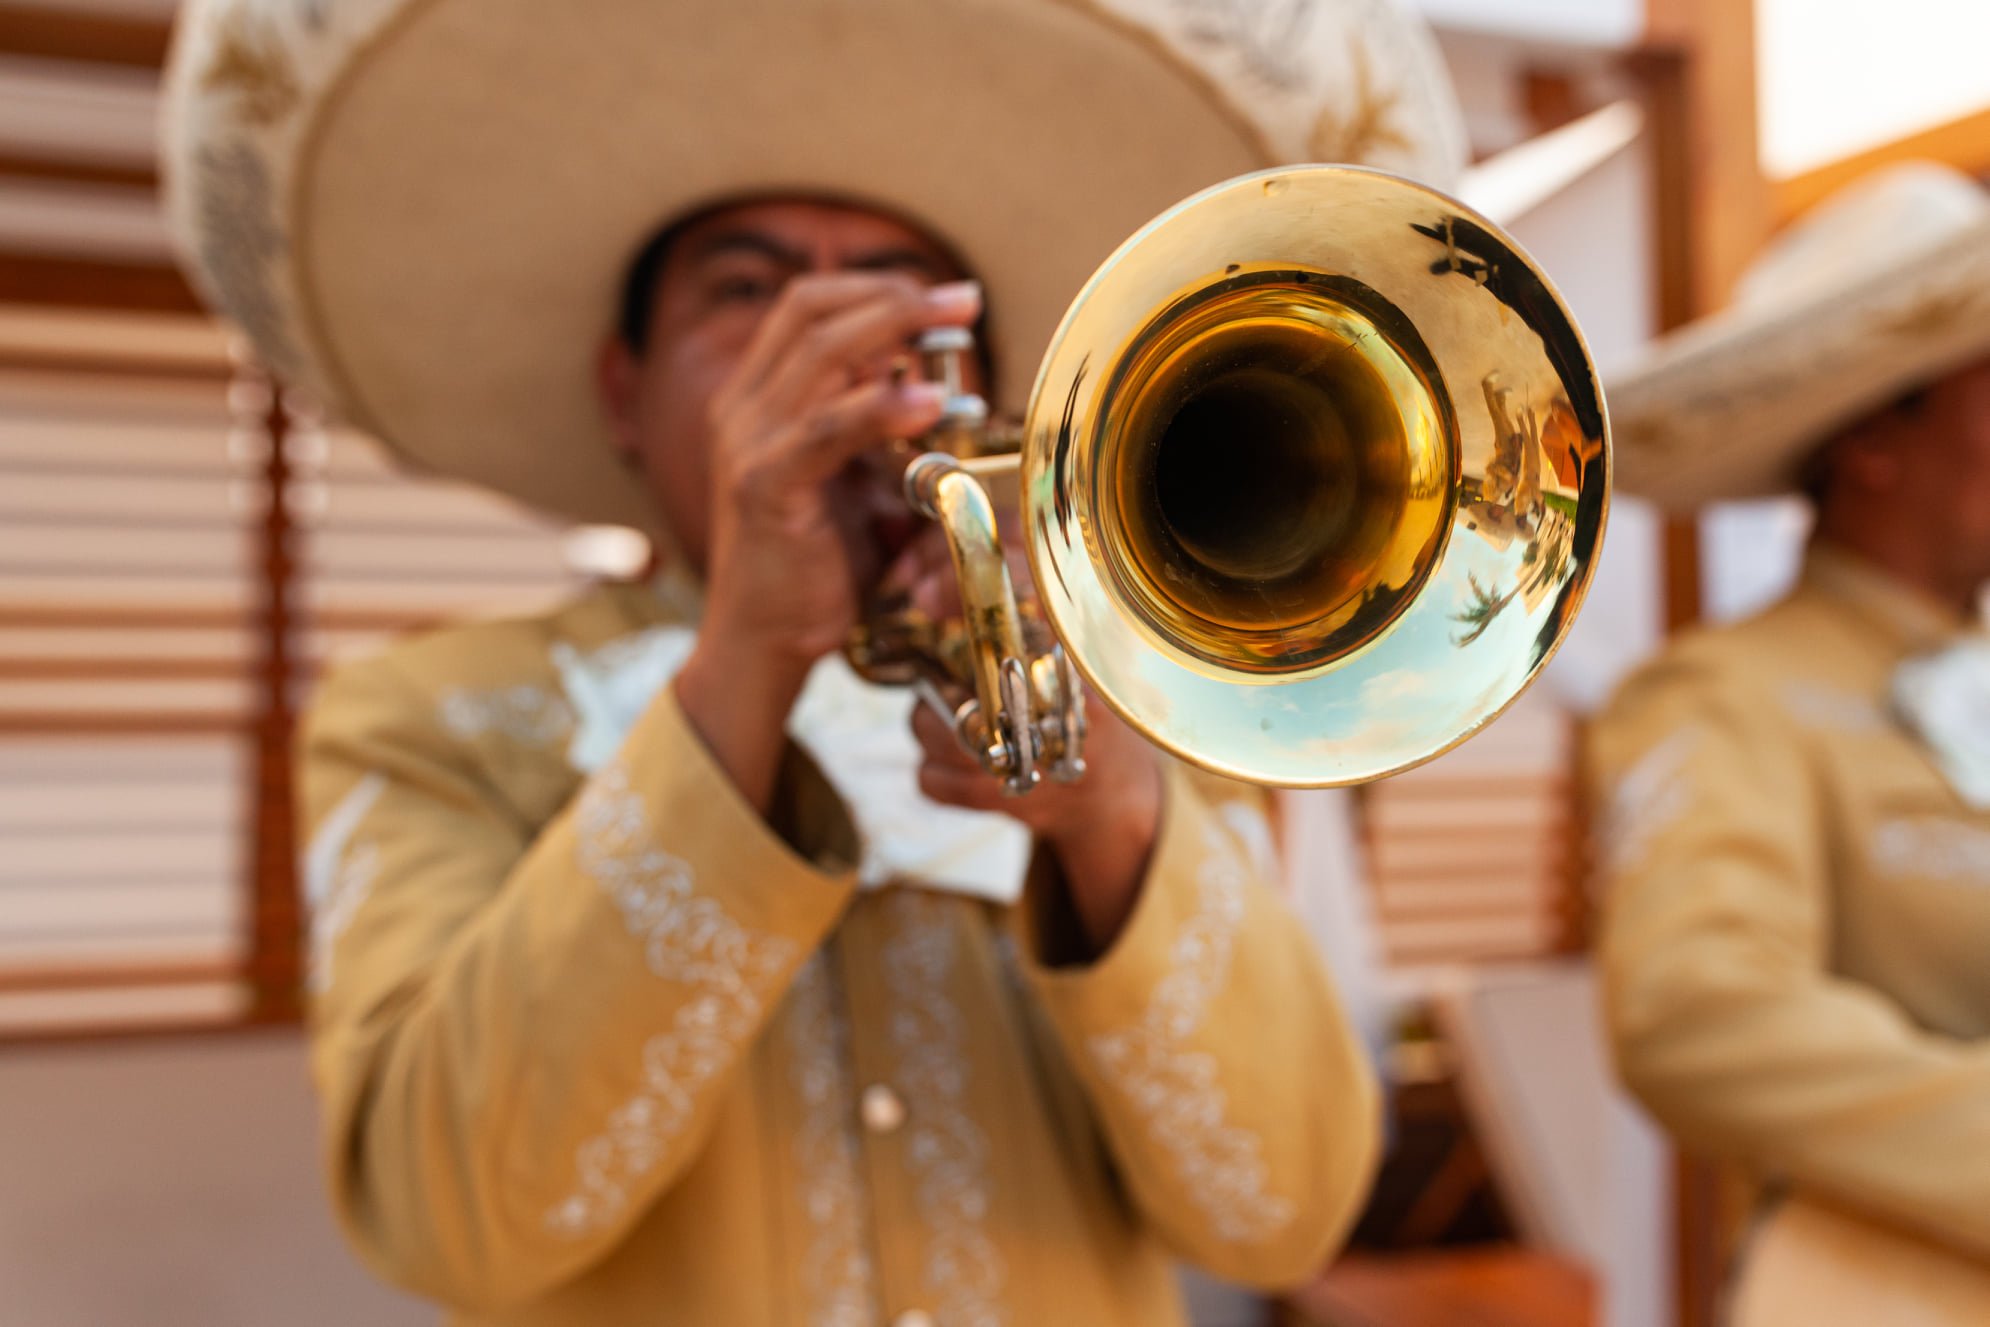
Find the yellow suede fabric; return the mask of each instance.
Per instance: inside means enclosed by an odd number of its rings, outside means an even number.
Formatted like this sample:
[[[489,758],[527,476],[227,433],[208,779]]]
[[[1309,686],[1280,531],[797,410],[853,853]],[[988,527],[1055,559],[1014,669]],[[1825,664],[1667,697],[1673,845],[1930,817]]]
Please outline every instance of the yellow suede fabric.
[[[1786,1183],[1980,1256],[1990,1253],[1990,812],[1971,809],[1945,781],[1928,748],[1894,715],[1889,690],[1899,662],[1953,643],[1964,625],[1845,553],[1815,551],[1797,591],[1757,620],[1684,638],[1628,685],[1592,729],[1590,747],[1603,882],[1601,957],[1616,1053],[1624,1080],[1690,1148],[1740,1163],[1754,1180]]]
[[[1089,967],[1047,968],[1031,920],[1063,882],[1041,854],[1016,910],[904,884],[858,893],[850,819],[818,773],[794,755],[770,826],[742,803],[665,691],[612,762],[584,780],[565,763],[572,722],[547,653],[556,641],[595,651],[668,619],[656,597],[637,587],[604,587],[549,617],[448,630],[338,670],[318,692],[303,739],[303,810],[314,901],[314,1071],[325,1107],[324,1156],[339,1217],[362,1256],[384,1277],[449,1306],[457,1323],[796,1327],[927,1321],[945,1327],[1180,1323],[1169,1262],[1184,1256],[1224,1276],[1271,1286],[1303,1280],[1327,1261],[1362,1200],[1377,1151],[1376,1089],[1319,960],[1237,827],[1260,809],[1256,792],[1171,767],[1163,827],[1137,909],[1113,948]]]

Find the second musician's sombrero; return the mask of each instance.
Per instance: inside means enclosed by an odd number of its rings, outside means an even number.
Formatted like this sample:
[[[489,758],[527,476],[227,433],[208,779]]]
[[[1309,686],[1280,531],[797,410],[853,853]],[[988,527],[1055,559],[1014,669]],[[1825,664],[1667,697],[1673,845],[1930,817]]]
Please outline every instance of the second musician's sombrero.
[[[1732,308],[1665,339],[1633,370],[1606,379],[1621,487],[1680,511],[1712,501],[1774,495],[1794,489],[1805,459],[1833,433],[1889,401],[1990,353],[1990,195],[1971,178],[1944,166],[1916,162],[1869,177],[1833,197],[1777,239],[1744,277]]]
[[[585,520],[654,522],[606,442],[591,371],[629,258],[659,225],[717,200],[770,193],[821,195],[880,205],[947,241],[987,285],[995,319],[1000,405],[1017,410],[1057,319],[1095,265],[1150,216],[1215,181],[1263,166],[1319,159],[1376,164],[1444,187],[1464,152],[1454,97],[1426,29],[1389,0],[917,0],[350,0],[192,0],[182,16],[169,76],[166,162],[170,216],[202,285],[280,374],[310,387],[404,458]]]

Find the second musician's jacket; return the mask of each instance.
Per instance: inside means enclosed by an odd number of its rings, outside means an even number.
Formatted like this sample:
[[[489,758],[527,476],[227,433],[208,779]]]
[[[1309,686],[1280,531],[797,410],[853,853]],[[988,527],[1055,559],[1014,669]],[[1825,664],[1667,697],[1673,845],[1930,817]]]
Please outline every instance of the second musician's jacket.
[[[1940,742],[1970,737],[1952,726],[1933,741],[1903,718],[1894,693],[1902,664],[1942,654],[1964,638],[1964,623],[1845,553],[1818,548],[1791,597],[1753,621],[1684,638],[1632,681],[1591,730],[1604,896],[1601,952],[1611,1029],[1622,1075],[1645,1104],[1690,1147],[1741,1163],[1755,1179],[1787,1183],[1981,1256],[1990,1256],[1990,812],[1971,803],[1945,773]]]

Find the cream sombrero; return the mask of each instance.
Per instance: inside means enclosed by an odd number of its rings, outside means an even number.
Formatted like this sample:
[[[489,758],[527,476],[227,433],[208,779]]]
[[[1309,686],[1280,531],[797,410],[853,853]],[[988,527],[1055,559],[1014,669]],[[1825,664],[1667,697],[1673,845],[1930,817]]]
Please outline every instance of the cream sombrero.
[[[948,241],[985,282],[996,317],[1001,406],[1019,409],[1056,320],[1098,262],[1155,213],[1213,182],[1256,168],[1311,159],[1366,163],[1446,186],[1463,160],[1463,136],[1453,94],[1426,29],[1389,0],[435,0],[191,0],[181,18],[169,75],[166,156],[169,212],[198,280],[279,373],[312,389],[407,460],[585,520],[654,523],[609,449],[592,388],[592,354],[609,327],[625,264],[658,225],[716,200],[772,192],[824,194],[880,204]]]
[[[1990,194],[1967,176],[1943,166],[1917,163],[1890,168],[1843,190],[1778,238],[1743,278],[1732,308],[1659,342],[1645,361],[1607,382],[1621,487],[1678,511],[1710,502],[1791,492],[1807,456],[1836,430],[1906,392],[1990,353]]]

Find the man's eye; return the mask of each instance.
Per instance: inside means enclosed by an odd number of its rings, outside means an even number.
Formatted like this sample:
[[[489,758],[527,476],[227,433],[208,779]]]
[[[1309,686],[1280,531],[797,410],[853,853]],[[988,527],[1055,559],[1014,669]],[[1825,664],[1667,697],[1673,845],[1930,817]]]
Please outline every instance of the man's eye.
[[[729,277],[718,282],[714,290],[714,296],[721,303],[757,303],[772,299],[778,292],[778,283],[767,279],[750,277]]]

